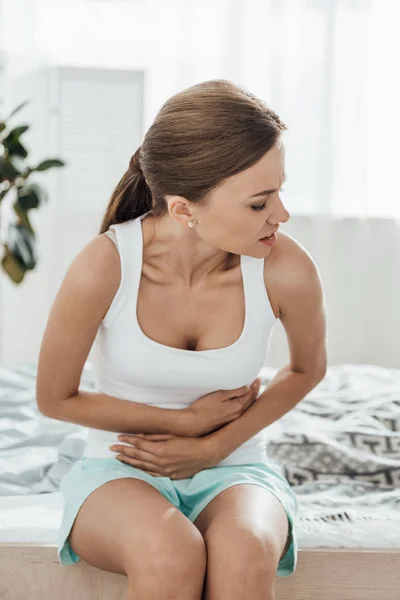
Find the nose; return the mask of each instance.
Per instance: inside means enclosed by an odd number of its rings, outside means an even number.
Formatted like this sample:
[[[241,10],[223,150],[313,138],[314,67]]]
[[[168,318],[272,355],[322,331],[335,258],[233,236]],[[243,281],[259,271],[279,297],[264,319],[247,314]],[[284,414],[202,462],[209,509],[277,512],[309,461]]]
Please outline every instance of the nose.
[[[285,223],[289,220],[291,215],[290,215],[289,211],[285,208],[282,202],[280,202],[280,206],[272,213],[268,219],[268,223],[271,225],[275,226],[279,224],[280,223]]]
[[[290,218],[290,213],[284,206],[283,209],[284,215],[280,220],[282,223],[286,223]]]

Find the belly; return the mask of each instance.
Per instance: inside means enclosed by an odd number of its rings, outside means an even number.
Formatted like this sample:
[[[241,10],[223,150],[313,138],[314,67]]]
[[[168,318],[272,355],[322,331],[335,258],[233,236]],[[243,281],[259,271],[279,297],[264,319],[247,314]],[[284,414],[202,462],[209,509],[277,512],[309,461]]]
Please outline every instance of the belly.
[[[260,432],[248,440],[236,449],[225,458],[214,466],[223,466],[243,464],[247,464],[257,462],[265,462],[267,459],[267,445],[264,432]],[[108,448],[114,444],[130,446],[117,440],[119,433],[106,431],[95,429],[90,429],[87,440],[87,444],[83,454],[84,457],[93,458],[115,458],[117,453]]]

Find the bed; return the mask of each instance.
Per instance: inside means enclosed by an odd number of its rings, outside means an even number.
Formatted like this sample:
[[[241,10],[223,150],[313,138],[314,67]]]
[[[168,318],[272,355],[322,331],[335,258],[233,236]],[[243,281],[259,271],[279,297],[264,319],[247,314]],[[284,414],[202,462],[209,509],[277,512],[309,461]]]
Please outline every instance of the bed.
[[[300,517],[298,526],[299,556],[297,571],[290,577],[277,579],[277,600],[370,600],[380,598],[400,600],[400,370],[367,365],[339,365],[330,367],[324,379],[296,408],[265,430],[269,459],[275,462],[293,487],[300,504]],[[38,600],[43,598],[93,600],[121,600],[124,596],[126,577],[101,571],[83,562],[70,567],[60,567],[57,556],[57,535],[62,509],[62,497],[58,490],[61,479],[83,452],[87,428],[50,419],[36,411],[35,395],[36,366],[25,364],[13,369],[0,369],[0,598],[6,600]],[[82,374],[81,389],[93,390],[92,367],[88,361]],[[273,378],[277,369],[265,368],[262,374],[264,386]]]

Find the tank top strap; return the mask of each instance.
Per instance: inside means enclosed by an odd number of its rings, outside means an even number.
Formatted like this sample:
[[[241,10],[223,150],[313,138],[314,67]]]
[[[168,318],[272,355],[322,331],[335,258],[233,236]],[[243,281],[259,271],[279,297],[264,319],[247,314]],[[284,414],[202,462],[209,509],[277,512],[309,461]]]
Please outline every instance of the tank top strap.
[[[142,246],[141,223],[142,217],[110,226],[110,230],[114,230],[117,239],[121,265],[121,274],[125,281],[124,284],[128,282],[128,278],[132,284],[141,271],[142,265]]]
[[[147,213],[145,214],[137,218],[121,223],[111,225],[108,231],[113,231],[116,237],[117,247],[120,259],[121,277],[120,284],[107,314],[103,321],[104,324],[109,325],[124,308],[124,318],[135,321],[136,315],[137,297],[141,275],[142,267],[142,254],[143,252],[141,222]]]
[[[246,306],[248,324],[253,323],[256,327],[263,323],[269,323],[276,320],[269,298],[265,284],[264,273],[264,259],[252,257],[247,255],[241,255],[241,264]]]

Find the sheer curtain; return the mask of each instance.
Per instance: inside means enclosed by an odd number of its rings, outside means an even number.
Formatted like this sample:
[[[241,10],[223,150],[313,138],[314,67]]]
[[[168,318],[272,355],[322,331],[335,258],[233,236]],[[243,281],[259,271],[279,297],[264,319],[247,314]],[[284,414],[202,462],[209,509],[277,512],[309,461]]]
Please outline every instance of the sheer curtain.
[[[0,16],[0,48],[6,55],[6,79],[29,69],[50,64],[144,69],[146,73],[144,132],[165,100],[179,90],[205,79],[226,78],[243,85],[266,101],[285,121],[289,129],[285,132],[287,181],[283,199],[292,217],[284,228],[307,248],[318,264],[325,284],[329,321],[328,339],[330,362],[370,362],[400,366],[396,331],[400,331],[400,286],[398,274],[400,263],[400,197],[391,175],[397,171],[400,124],[400,78],[397,58],[400,54],[400,38],[398,31],[400,4],[397,0],[23,0],[2,0]],[[273,361],[280,365],[285,342],[278,337]]]
[[[396,172],[398,154],[396,133],[400,134],[400,75],[395,61],[400,52],[400,42],[397,26],[400,15],[400,3],[394,0],[82,0],[3,0],[0,36],[2,49],[10,56],[8,71],[12,74],[36,65],[62,64],[124,68],[145,68],[147,75],[145,130],[161,105],[172,94],[201,80],[222,77],[240,83],[265,100],[279,113],[290,129],[286,133],[288,183],[285,187],[285,196],[292,214],[400,218],[400,203],[388,173]]]

